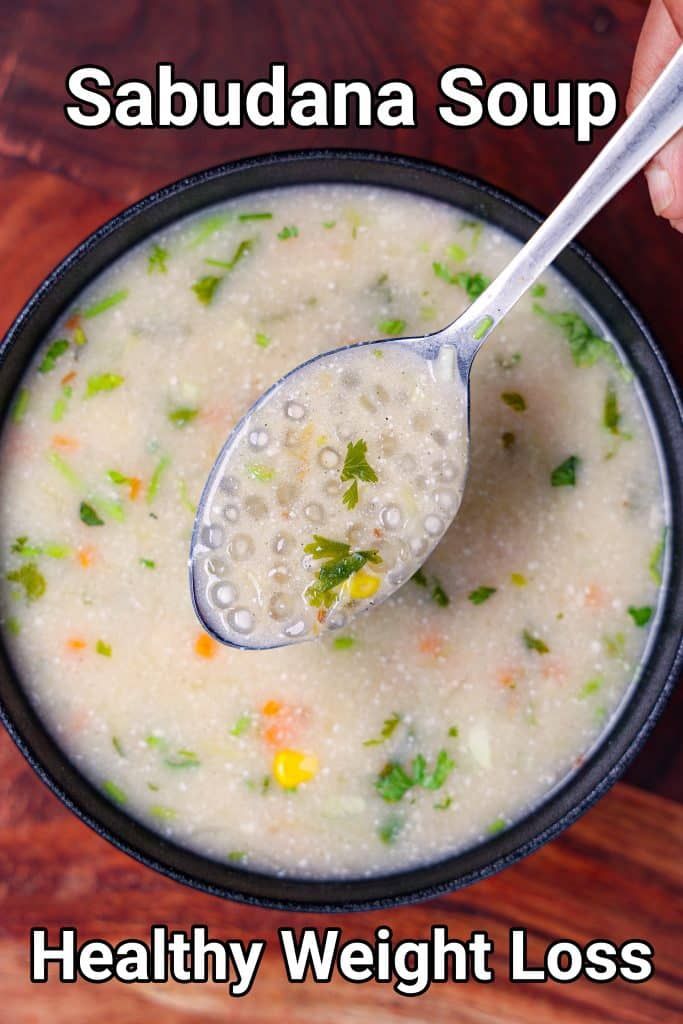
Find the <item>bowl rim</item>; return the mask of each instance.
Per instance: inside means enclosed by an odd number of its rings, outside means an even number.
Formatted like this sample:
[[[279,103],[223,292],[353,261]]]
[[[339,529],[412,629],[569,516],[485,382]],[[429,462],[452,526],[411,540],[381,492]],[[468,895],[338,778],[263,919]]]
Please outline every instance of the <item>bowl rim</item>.
[[[219,863],[167,840],[110,802],[67,758],[37,714],[4,647],[0,644],[0,716],[11,738],[39,777],[71,811],[103,838],[144,865],[195,889],[251,905],[291,911],[341,912],[386,909],[439,896],[485,878],[534,851],[569,826],[612,786],[637,753],[662,711],[683,665],[683,631],[674,623],[673,635],[667,635],[667,665],[647,674],[655,646],[651,643],[636,683],[582,766],[567,776],[528,813],[502,833],[476,845],[424,865],[368,877],[311,879],[273,874]],[[354,184],[353,169],[383,169],[406,182],[376,181],[376,185],[416,193],[408,182],[411,176],[460,188],[486,198],[499,213],[510,212],[520,228],[503,228],[520,239],[544,218],[534,209],[507,192],[480,179],[428,160],[366,149],[326,148],[281,151],[224,163],[184,177],[145,196],[110,218],[72,249],[40,283],[10,326],[0,347],[0,373],[4,372],[8,355],[27,338],[27,351],[18,357],[16,377],[20,376],[57,314],[51,309],[41,326],[39,315],[45,304],[59,306],[58,291],[65,282],[68,298],[61,302],[61,308],[112,261],[161,227],[159,223],[144,230],[144,216],[196,191],[198,195],[235,176],[291,169],[337,167],[339,174],[245,186],[222,200],[287,185],[332,182]],[[598,261],[574,242],[555,263],[556,267],[568,259],[587,270],[605,297],[611,298],[644,344],[643,356],[649,360],[648,374],[637,381],[651,383],[651,396],[640,395],[649,411],[671,497],[683,504],[683,444],[680,440],[683,409],[677,385],[643,317]],[[669,562],[663,584],[661,620],[675,603],[678,623],[683,621],[683,587],[672,593],[670,586],[674,571],[681,578],[683,557],[677,554],[675,534],[667,543]],[[112,256],[101,255],[101,265],[87,273],[89,256],[137,225],[137,234]],[[662,443],[663,427],[680,437],[671,450]],[[657,418],[652,411],[652,396],[664,404]],[[222,201],[212,197],[195,205],[197,209]],[[419,193],[444,200],[433,187]],[[168,224],[192,211],[168,216]],[[86,276],[77,282],[77,269],[82,268]],[[10,385],[5,413],[15,386]]]

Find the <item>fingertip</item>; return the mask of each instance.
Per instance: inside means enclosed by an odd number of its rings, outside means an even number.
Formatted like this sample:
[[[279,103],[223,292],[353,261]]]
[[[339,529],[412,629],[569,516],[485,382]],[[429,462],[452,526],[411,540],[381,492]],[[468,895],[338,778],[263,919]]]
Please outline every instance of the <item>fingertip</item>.
[[[660,163],[654,163],[647,168],[645,173],[652,205],[655,213],[659,216],[666,216],[668,210],[675,200],[675,188],[673,179],[667,167]]]
[[[683,217],[678,219],[672,220],[670,222],[671,226],[677,231],[683,234]]]

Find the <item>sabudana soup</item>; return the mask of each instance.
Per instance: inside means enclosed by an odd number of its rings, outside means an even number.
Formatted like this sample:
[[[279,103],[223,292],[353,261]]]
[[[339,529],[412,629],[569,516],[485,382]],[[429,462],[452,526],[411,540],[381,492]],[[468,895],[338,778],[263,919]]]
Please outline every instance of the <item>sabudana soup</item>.
[[[389,573],[419,564],[420,543],[461,499],[464,467],[451,454],[462,426],[457,398],[396,345],[377,358],[370,348],[351,374],[340,359],[310,391],[285,396],[277,422],[254,422],[244,438],[240,476],[217,485],[203,570],[207,608],[242,631],[303,626],[314,640],[274,650],[244,651],[217,643],[197,622],[188,586],[187,561],[196,503],[225,438],[261,393],[293,367],[316,354],[357,341],[425,334],[450,321],[479,293],[519,247],[510,237],[440,202],[370,186],[311,185],[257,193],[206,210],[151,236],[93,281],[46,337],[15,396],[2,437],[2,610],[5,640],[28,695],[67,756],[110,800],[169,839],[216,859],[284,875],[326,878],[377,875],[432,861],[484,840],[524,816],[573,770],[609,725],[638,671],[657,612],[666,534],[665,502],[650,424],[631,374],[596,316],[560,276],[550,271],[504,320],[476,359],[472,375],[470,468],[459,513],[428,560],[381,605],[350,619],[348,603],[371,601]]]

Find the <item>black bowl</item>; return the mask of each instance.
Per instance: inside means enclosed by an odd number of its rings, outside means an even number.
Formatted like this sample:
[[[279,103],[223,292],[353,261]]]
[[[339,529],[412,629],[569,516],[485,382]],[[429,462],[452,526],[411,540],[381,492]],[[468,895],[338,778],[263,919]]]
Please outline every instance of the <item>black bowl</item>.
[[[525,856],[568,826],[614,783],[634,756],[661,711],[683,661],[681,626],[683,619],[683,543],[675,528],[667,544],[663,601],[637,682],[631,687],[617,717],[578,770],[556,787],[533,812],[503,833],[475,847],[435,863],[380,877],[340,880],[287,879],[218,863],[167,841],[114,806],[72,765],[37,716],[4,649],[0,649],[0,713],[12,738],[43,781],[87,824],[129,855],[176,880],[214,894],[262,906],[321,911],[375,909],[434,896],[479,880]],[[286,153],[241,161],[202,172],[154,193],[115,217],[80,244],[46,279],[16,319],[0,349],[0,408],[6,410],[24,368],[58,316],[102,269],[150,233],[209,204],[262,189],[306,183],[337,182],[370,184],[407,190],[454,204],[524,240],[530,236],[541,217],[510,196],[480,181],[429,163],[372,152],[327,150]],[[555,264],[601,316],[621,344],[635,372],[658,439],[661,465],[670,504],[669,521],[676,525],[683,521],[683,457],[681,404],[673,379],[642,318],[604,271],[585,251],[573,244]]]

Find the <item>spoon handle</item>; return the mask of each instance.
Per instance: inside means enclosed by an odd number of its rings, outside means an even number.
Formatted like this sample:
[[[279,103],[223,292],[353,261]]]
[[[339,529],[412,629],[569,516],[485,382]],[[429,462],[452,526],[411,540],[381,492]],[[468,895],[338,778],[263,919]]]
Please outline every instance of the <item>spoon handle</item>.
[[[441,332],[439,340],[457,342],[461,358],[471,361],[488,334],[568,244],[592,218],[683,126],[683,44],[639,104],[551,214],[540,226],[525,245],[489,286],[456,321]]]

